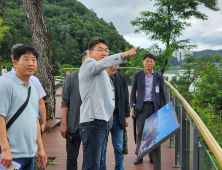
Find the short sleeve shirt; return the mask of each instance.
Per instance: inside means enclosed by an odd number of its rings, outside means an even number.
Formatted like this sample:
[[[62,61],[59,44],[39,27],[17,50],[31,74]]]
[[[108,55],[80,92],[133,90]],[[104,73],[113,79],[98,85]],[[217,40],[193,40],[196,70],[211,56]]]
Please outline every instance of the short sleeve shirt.
[[[31,92],[28,104],[24,110],[7,131],[7,137],[9,141],[10,148],[13,158],[28,157],[34,157],[37,150],[36,140],[37,138],[37,125],[36,123],[38,115],[38,94],[36,89],[32,85],[27,86],[23,81],[16,76],[14,76],[0,84],[0,92],[1,96],[0,101],[0,115],[5,117],[5,121],[7,125],[7,123],[22,105],[23,105],[27,98],[28,92],[28,88],[31,86]]]

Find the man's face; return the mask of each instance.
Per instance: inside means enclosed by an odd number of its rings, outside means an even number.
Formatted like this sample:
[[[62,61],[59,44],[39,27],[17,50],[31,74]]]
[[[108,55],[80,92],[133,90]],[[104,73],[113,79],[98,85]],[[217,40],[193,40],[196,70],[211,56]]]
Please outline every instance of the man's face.
[[[19,59],[19,61],[14,60],[13,63],[14,61],[14,65],[16,68],[16,73],[20,74],[18,75],[27,76],[29,77],[34,74],[37,68],[37,61],[36,56],[32,55],[34,54],[29,53],[22,55]]]
[[[106,45],[102,43],[98,43],[98,45],[97,43],[93,50],[89,50],[89,54],[91,58],[93,58],[98,61],[108,56],[108,49],[107,45]]]
[[[109,75],[109,76],[113,76],[117,71],[118,67],[118,65],[116,66],[110,67],[106,69],[106,70]]]
[[[143,59],[143,63],[145,70],[152,70],[154,68],[155,64],[155,63],[154,59],[152,59],[148,57],[144,60]]]

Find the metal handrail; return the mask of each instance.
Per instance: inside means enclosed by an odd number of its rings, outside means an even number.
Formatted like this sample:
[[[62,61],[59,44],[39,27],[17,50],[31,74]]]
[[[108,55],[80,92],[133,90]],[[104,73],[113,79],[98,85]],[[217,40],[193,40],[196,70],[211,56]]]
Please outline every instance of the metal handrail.
[[[197,126],[200,132],[207,144],[210,149],[217,160],[221,168],[222,168],[222,150],[221,148],[215,139],[205,125],[197,114],[187,102],[181,95],[168,81],[164,80],[165,82],[175,94],[181,102],[185,108],[186,110],[192,118]]]
[[[143,70],[143,68],[131,67],[118,67],[118,69],[136,69]],[[80,69],[78,68],[61,68],[64,69]]]

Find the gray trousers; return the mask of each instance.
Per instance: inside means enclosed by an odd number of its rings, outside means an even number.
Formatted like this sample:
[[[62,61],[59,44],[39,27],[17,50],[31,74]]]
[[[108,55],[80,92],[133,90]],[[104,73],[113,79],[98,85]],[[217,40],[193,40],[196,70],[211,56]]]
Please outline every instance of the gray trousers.
[[[141,143],[142,136],[143,134],[143,130],[145,122],[145,120],[149,117],[155,112],[154,108],[154,104],[151,104],[143,103],[142,109],[140,113],[137,115],[136,124],[137,130],[136,145],[137,143],[136,152],[135,150],[136,155],[138,155]],[[150,158],[153,159],[153,154],[152,151],[149,155]]]

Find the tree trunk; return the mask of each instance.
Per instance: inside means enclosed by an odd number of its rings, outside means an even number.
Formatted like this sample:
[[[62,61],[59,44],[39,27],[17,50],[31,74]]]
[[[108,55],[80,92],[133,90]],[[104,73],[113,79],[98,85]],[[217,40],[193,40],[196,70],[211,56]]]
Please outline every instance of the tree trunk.
[[[37,71],[35,74],[36,77],[38,77],[42,85],[45,90],[49,90],[48,94],[49,104],[48,108],[50,117],[53,118],[55,115],[55,89],[53,67],[52,62],[51,45],[50,38],[51,34],[51,30],[48,28],[44,14],[42,4],[42,0],[23,0],[23,12],[25,13],[28,23],[30,32],[32,37],[32,41],[34,46],[37,50],[39,52],[38,67]]]

